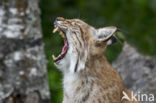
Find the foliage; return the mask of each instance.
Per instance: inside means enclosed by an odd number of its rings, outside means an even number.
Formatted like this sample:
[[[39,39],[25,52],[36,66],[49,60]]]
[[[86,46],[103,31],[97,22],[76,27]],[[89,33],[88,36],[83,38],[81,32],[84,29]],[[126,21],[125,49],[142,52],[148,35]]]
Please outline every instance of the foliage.
[[[61,16],[65,18],[79,18],[83,20],[91,25],[95,26],[96,28],[105,26],[109,26],[113,25],[116,26],[121,29],[121,30],[126,38],[126,41],[130,43],[132,45],[138,48],[138,50],[144,54],[155,55],[156,53],[156,18],[156,1],[154,0],[40,0],[41,13],[43,33],[43,39],[45,43],[45,50],[47,57],[49,61],[48,66],[48,70],[50,86],[52,101],[52,103],[61,103],[62,99],[62,94],[61,73],[54,67],[53,62],[51,56],[53,52],[56,56],[59,52],[60,53],[63,42],[60,36],[56,34],[52,36],[53,24],[53,23],[56,17]],[[121,44],[118,43],[108,48],[106,53],[109,61],[110,61],[114,60],[120,51],[121,49]]]

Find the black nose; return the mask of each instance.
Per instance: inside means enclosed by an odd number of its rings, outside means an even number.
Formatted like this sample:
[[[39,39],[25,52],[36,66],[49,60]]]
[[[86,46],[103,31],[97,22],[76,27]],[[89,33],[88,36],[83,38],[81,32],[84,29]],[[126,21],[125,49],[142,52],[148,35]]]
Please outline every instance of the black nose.
[[[57,16],[56,21],[63,21],[66,20],[62,17],[58,17]]]
[[[56,21],[60,21],[60,18],[58,17],[57,16]]]

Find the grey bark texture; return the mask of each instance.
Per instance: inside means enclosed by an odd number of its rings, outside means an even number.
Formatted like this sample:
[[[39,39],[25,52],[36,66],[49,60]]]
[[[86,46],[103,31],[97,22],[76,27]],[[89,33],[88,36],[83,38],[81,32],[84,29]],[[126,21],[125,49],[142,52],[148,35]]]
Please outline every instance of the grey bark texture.
[[[136,48],[133,47],[126,43],[125,43],[122,51],[119,56],[115,62],[113,62],[113,67],[117,69],[117,70],[120,74],[123,80],[126,87],[130,90],[136,93],[136,94],[138,93],[139,95],[144,94],[148,94],[148,97],[150,97],[149,93],[150,94],[153,94],[155,98],[153,99],[156,99],[156,58],[154,57],[150,57],[142,54],[137,51]],[[152,101],[146,101],[145,99],[147,98],[144,98],[144,100],[145,101],[140,101],[140,103],[156,103],[156,100]]]
[[[42,36],[40,20],[40,11],[38,6],[39,0],[0,0],[0,103],[49,103],[50,101],[50,96],[48,84],[46,66],[47,62],[45,57],[43,45],[42,40]]]

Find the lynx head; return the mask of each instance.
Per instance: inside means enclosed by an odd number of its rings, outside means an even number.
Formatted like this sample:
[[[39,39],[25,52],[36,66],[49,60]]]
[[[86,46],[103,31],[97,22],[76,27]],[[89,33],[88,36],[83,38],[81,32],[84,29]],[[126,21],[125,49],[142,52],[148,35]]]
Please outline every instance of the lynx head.
[[[84,69],[87,61],[91,58],[97,56],[99,57],[104,55],[105,49],[107,45],[111,44],[113,35],[116,32],[117,28],[115,27],[108,27],[96,29],[79,19],[65,19],[61,17],[57,17],[54,23],[54,26],[55,28],[53,32],[54,34],[57,30],[63,38],[64,40],[64,46],[61,53],[58,57],[53,56],[54,62],[57,67],[62,71],[65,73],[74,73]]]

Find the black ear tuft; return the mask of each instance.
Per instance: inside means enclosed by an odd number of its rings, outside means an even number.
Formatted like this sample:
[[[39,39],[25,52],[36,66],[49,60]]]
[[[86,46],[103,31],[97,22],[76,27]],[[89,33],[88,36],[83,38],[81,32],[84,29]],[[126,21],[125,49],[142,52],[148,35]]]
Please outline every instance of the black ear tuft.
[[[117,42],[118,41],[116,37],[114,36],[113,36],[107,41],[107,45],[111,45]]]

